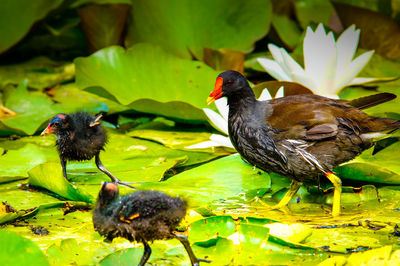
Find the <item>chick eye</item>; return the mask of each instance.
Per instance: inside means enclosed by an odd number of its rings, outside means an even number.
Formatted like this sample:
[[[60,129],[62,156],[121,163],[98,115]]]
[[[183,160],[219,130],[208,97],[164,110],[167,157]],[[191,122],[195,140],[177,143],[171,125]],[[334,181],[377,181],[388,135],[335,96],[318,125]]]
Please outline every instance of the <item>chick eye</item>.
[[[232,80],[228,80],[227,83],[228,84],[233,84],[233,81]]]

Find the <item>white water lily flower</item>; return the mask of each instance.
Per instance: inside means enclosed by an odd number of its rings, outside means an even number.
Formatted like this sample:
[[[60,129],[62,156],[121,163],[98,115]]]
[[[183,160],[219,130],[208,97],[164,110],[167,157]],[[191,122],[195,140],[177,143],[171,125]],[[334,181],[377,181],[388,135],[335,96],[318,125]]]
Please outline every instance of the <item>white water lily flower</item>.
[[[212,134],[209,139],[211,140],[185,147],[191,149],[198,149],[221,146],[230,148],[235,149],[229,138],[228,125],[228,121],[229,107],[227,104],[227,98],[223,97],[215,101],[216,106],[219,112],[218,113],[208,108],[203,108],[203,110],[209,119],[212,126],[225,135],[216,134]],[[258,100],[263,101],[272,99],[268,89],[264,89],[261,94]],[[281,87],[276,94],[275,98],[283,97],[283,87]]]
[[[334,98],[338,98],[337,94],[343,87],[351,85],[360,84],[377,80],[374,78],[355,78],[357,75],[372,57],[374,51],[369,51],[364,53],[353,60],[357,47],[359,38],[360,30],[355,30],[355,25],[351,26],[341,34],[336,42],[332,32],[326,33],[322,24],[319,25],[314,33],[310,26],[308,28],[303,43],[304,69],[292,58],[284,48],[280,48],[272,44],[268,45],[269,50],[273,56],[274,60],[262,58],[256,59],[271,76],[281,81],[290,81],[299,83],[305,86],[311,90],[316,94]]]

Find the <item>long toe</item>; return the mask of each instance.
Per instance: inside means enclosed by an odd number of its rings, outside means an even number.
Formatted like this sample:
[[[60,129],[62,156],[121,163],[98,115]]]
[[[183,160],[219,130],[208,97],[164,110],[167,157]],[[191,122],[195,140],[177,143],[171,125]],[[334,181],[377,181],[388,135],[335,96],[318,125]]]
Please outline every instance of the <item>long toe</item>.
[[[114,182],[118,185],[124,186],[129,188],[137,190],[135,189],[137,188],[129,184],[129,182],[126,182],[118,180]]]

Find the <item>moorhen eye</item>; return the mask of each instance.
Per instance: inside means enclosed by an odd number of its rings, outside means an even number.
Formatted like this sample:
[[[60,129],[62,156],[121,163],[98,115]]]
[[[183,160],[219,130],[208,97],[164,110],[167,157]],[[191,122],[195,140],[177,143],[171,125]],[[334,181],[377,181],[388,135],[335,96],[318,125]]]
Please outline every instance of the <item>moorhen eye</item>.
[[[229,85],[233,84],[233,80],[228,80],[227,83]]]
[[[122,197],[118,197],[118,187],[112,183],[105,183],[99,193],[96,205],[93,214],[93,221],[94,229],[101,235],[105,236],[107,240],[111,241],[117,237],[122,237],[132,241],[141,242],[144,246],[144,253],[140,261],[139,265],[145,265],[151,254],[151,249],[148,243],[150,241],[176,238],[182,243],[190,258],[192,265],[199,265],[199,262],[210,262],[210,261],[197,258],[192,251],[190,244],[186,236],[174,232],[179,224],[186,214],[186,202],[178,197],[174,198],[169,196],[162,192],[156,191],[140,191],[129,194]]]
[[[376,117],[366,114],[362,110],[396,98],[394,94],[382,93],[351,101],[337,100],[315,95],[296,95],[273,99],[268,101],[257,101],[251,88],[246,80],[238,71],[226,71],[219,75],[216,82],[215,89],[210,95],[206,102],[211,103],[220,96],[221,81],[235,81],[228,95],[229,115],[228,124],[231,141],[238,152],[251,164],[263,170],[277,173],[292,179],[292,183],[287,193],[283,198],[274,208],[281,208],[288,204],[290,200],[297,192],[302,182],[307,181],[317,182],[322,174],[334,184],[334,197],[332,209],[332,216],[340,215],[341,180],[331,172],[338,165],[352,159],[374,144],[373,133],[384,132],[400,128],[400,120]]]
[[[64,177],[68,180],[66,170],[67,161],[78,161],[89,160],[95,157],[95,161],[97,168],[110,177],[113,182],[132,188],[135,188],[127,183],[121,181],[105,168],[100,159],[99,155],[101,150],[103,150],[107,140],[106,133],[100,123],[101,115],[94,117],[88,113],[84,112],[77,112],[79,113],[67,114],[59,114],[53,117],[46,129],[42,132],[41,136],[53,133],[57,135],[56,145],[58,150]],[[56,126],[58,131],[53,131],[52,126]]]

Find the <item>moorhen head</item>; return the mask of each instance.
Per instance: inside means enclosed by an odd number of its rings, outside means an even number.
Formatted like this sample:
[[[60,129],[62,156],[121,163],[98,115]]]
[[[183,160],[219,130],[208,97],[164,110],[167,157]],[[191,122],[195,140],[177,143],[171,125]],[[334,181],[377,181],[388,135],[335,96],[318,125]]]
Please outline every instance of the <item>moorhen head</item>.
[[[118,187],[113,183],[103,182],[93,214],[93,219],[94,229],[101,235],[105,236],[108,241],[112,241],[115,237],[123,237],[130,241],[142,242],[144,246],[144,252],[139,265],[144,265],[151,255],[151,249],[148,243],[149,241],[170,239],[175,238],[181,242],[189,255],[192,265],[199,265],[199,261],[208,262],[209,261],[196,258],[191,248],[186,236],[174,232],[174,231],[186,214],[186,202],[178,197],[171,197],[160,191],[138,191],[119,198]]]
[[[59,154],[64,177],[68,180],[66,170],[67,161],[76,161],[89,160],[95,157],[95,161],[96,165],[100,170],[111,178],[113,182],[129,187],[134,188],[133,186],[121,181],[109,172],[102,163],[99,156],[101,150],[103,150],[107,140],[106,132],[100,123],[101,115],[95,117],[85,112],[76,112],[78,113],[67,114],[61,113],[52,117],[46,129],[40,134],[43,136],[52,133],[56,134],[56,144]]]
[[[229,110],[228,122],[229,136],[236,150],[251,164],[261,169],[278,173],[292,179],[292,183],[287,193],[280,202],[274,208],[284,207],[297,192],[303,181],[316,181],[322,176],[326,176],[334,185],[334,198],[332,210],[332,216],[340,215],[340,204],[341,180],[331,172],[338,165],[354,158],[364,150],[372,146],[375,138],[379,133],[395,129],[400,127],[400,121],[392,119],[370,116],[361,110],[387,101],[396,98],[393,94],[385,93],[364,97],[353,101],[337,100],[315,95],[296,95],[273,99],[268,101],[258,101],[245,78],[239,73],[235,71],[227,71],[220,74],[216,79],[215,88],[207,100],[208,104],[222,97],[226,96],[228,100]]]

